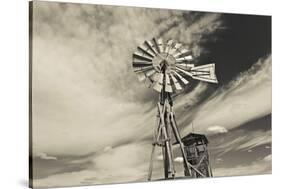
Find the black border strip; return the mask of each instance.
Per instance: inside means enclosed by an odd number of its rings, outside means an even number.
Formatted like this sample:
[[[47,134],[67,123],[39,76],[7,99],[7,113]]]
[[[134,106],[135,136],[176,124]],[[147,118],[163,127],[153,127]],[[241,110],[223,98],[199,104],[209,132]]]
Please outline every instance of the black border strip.
[[[33,36],[33,3],[31,0],[29,3],[29,187],[32,188],[33,188],[33,150],[32,146],[33,142],[32,127],[32,60],[33,42],[32,38]]]

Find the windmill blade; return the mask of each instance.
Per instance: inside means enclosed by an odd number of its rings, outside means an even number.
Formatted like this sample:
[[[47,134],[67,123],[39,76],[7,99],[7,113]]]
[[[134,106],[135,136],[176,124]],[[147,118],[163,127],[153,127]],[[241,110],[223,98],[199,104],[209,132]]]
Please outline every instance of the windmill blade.
[[[171,84],[169,75],[167,74],[165,74],[165,91],[167,92],[171,92],[169,93],[173,92]]]
[[[176,71],[172,72],[185,84],[186,84],[190,83],[178,73]]]
[[[157,70],[153,69],[151,70],[150,70],[146,72],[145,71],[145,75],[148,77],[150,77],[157,72],[155,71]]]
[[[140,51],[141,51],[147,55],[152,58],[156,55],[153,54],[153,52],[151,52],[150,48],[145,46],[144,44],[141,45],[137,47]]]
[[[180,62],[189,61],[193,60],[193,59],[192,55],[188,55],[180,58],[176,58],[176,62]]]
[[[155,55],[159,54],[158,53],[158,51],[155,45],[152,45],[154,44],[150,41],[145,41],[146,46],[150,48],[150,49],[154,54]]]
[[[177,63],[176,66],[185,70],[189,70],[188,71],[192,69],[194,66],[194,64],[184,63],[186,62],[179,62],[181,63]]]
[[[157,73],[151,75],[150,78],[153,82],[156,82],[158,80],[159,76],[160,73],[155,72]]]
[[[143,73],[137,73],[138,80],[141,82],[144,82],[147,87],[151,87],[152,83],[152,80],[149,78]]]
[[[133,67],[134,72],[140,73],[138,72],[144,72],[155,68],[151,65],[152,66],[140,67]]]
[[[176,65],[179,66],[183,67],[185,69],[189,70],[194,67],[194,64],[192,64],[184,62],[176,62]]]
[[[172,80],[174,85],[176,89],[177,90],[181,90],[182,88],[180,84],[177,79],[172,75],[174,74],[171,74],[169,75]]]
[[[143,73],[137,73],[137,77],[140,82],[144,81],[146,78],[145,74]]]
[[[145,64],[141,63],[138,62],[138,63],[133,62],[132,66],[134,67],[132,68],[136,68],[145,67],[152,66],[151,62],[150,64],[143,63]]]
[[[142,67],[149,66],[153,65],[152,62],[149,62],[136,59],[133,59],[133,63],[132,64],[133,68],[136,67]]]
[[[184,48],[180,49],[178,49],[176,53],[175,52],[174,57],[177,57],[182,56],[188,53],[190,53],[190,51]]]
[[[146,68],[148,69],[144,69],[138,72],[140,73],[144,73],[146,77],[151,77],[155,72],[156,74],[156,70],[153,68]]]
[[[138,76],[138,80],[140,81],[144,81],[146,78],[150,80],[154,80],[152,78],[153,74],[157,73],[156,72],[155,70],[150,68],[150,69],[138,71],[137,76]]]
[[[146,78],[144,82],[145,86],[149,88],[151,87],[153,83],[151,79],[150,78]]]
[[[194,67],[191,70],[193,80],[194,79],[195,79],[207,82],[214,83],[218,83],[217,76],[216,78],[215,71],[215,65],[213,62],[212,64],[208,64],[200,66]]]
[[[176,66],[176,70],[178,70],[183,73],[191,77],[193,77],[193,74],[192,73],[188,71],[183,69],[184,68],[180,68],[177,64]]]
[[[152,40],[157,51],[157,53],[160,53],[160,50],[158,45],[157,40],[158,39],[154,38]]]
[[[159,47],[160,53],[164,52],[164,44],[162,38],[159,38],[157,41],[157,43]]]
[[[174,55],[178,50],[179,49],[182,47],[182,44],[178,43],[176,43],[174,47],[171,49],[170,48],[169,54]]]
[[[169,40],[167,43],[166,47],[165,48],[165,53],[168,53],[168,55],[171,48],[172,48],[173,40]]]
[[[153,89],[154,89],[159,92],[161,92],[161,91],[163,87],[163,80],[164,74],[160,73],[158,74],[158,78],[154,83]]]
[[[133,58],[136,58],[141,60],[150,61],[151,62],[153,58],[148,56],[143,53],[141,53],[137,51],[137,53],[136,51],[133,55]]]
[[[160,53],[164,52],[164,48],[163,41],[161,38],[157,39],[153,38],[155,39],[153,39],[157,48],[159,53]]]
[[[132,66],[134,67],[132,68],[141,68],[150,67],[154,65],[151,63],[148,64],[139,62],[133,62]]]

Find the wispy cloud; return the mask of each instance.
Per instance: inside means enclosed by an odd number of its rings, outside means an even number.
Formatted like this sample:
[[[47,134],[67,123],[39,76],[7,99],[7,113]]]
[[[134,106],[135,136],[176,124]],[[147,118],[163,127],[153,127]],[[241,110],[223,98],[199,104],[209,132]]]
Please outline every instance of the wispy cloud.
[[[34,180],[36,186],[67,186],[84,184],[86,185],[90,183],[94,184],[117,183],[134,181],[139,180],[143,181],[147,178],[147,174],[150,151],[151,144],[135,143],[124,145],[118,147],[112,148],[106,150],[85,158],[85,162],[91,161],[91,164],[88,165],[86,169],[49,175],[48,177]],[[154,162],[154,166],[157,171],[161,165],[162,167],[162,162]],[[80,164],[84,163],[80,160]]]
[[[244,143],[242,144],[237,148],[240,150],[250,150],[252,148],[262,145],[271,143],[272,140],[271,135],[271,130],[264,132],[256,132],[253,137],[246,142],[242,142]]]
[[[260,130],[254,131],[248,131],[246,135],[244,130],[239,130],[237,131],[233,131],[220,139],[221,140],[213,140],[211,146],[212,153],[216,154],[216,156],[221,156],[229,152],[238,151],[246,151],[251,149],[262,145],[271,144],[272,139],[271,136],[271,130],[265,131]]]
[[[225,128],[221,126],[211,126],[207,128],[207,132],[211,133],[211,134],[226,133],[229,131]]]
[[[192,52],[195,57],[199,56],[204,50],[200,45],[202,41],[202,39],[222,28],[221,14],[209,13],[204,13],[206,14],[201,14],[201,16],[195,19],[196,20],[192,19],[188,20],[189,17],[192,18],[192,13],[191,15],[187,14],[185,16],[186,21],[182,20],[183,19],[178,19],[177,23],[177,27],[171,28],[168,32],[163,35],[167,38],[171,37],[188,45]]]
[[[244,165],[239,165],[234,167],[222,168],[214,169],[213,174],[216,176],[240,176],[244,175],[261,174],[270,174],[271,172],[271,155],[268,155],[262,159],[258,160],[255,161],[250,164]]]
[[[42,153],[37,153],[35,156],[45,160],[57,160],[57,157],[51,156],[49,156],[45,153],[44,153],[40,152]]]

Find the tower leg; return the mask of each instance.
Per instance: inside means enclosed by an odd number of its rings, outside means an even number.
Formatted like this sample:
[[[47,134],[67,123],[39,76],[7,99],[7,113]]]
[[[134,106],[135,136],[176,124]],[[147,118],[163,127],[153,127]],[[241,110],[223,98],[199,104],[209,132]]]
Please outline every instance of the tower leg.
[[[163,156],[164,170],[164,178],[167,179],[169,178],[169,167],[168,154],[166,146],[163,146],[162,150]]]
[[[174,134],[176,138],[176,139],[180,145],[180,148],[182,153],[183,159],[184,157],[184,162],[188,170],[188,174],[191,175],[191,173],[189,163],[187,159],[187,158],[186,154],[184,150],[184,146],[181,140],[181,136],[180,135],[175,121],[174,118],[173,112],[172,111],[170,116],[171,122],[171,124]]]
[[[209,177],[213,177],[213,175],[211,165],[210,156],[209,158],[208,150],[207,153],[208,167]]]
[[[148,177],[148,181],[150,181],[152,176],[153,164],[154,155],[155,147],[156,144],[154,143],[153,142],[152,146],[153,144],[152,149],[150,160],[149,168]]]
[[[165,100],[164,105],[161,106],[159,102],[158,104],[158,108],[160,113],[160,122],[162,130],[162,134],[165,148],[164,147],[165,155],[165,159],[164,157],[165,164],[164,168],[165,172],[165,178],[174,177],[175,173],[174,167],[173,164],[172,154],[171,149],[170,138],[168,137],[167,130],[167,123],[165,120],[165,116],[167,116],[167,110],[166,108],[167,104],[167,100],[166,102]]]
[[[166,170],[165,172],[165,176],[167,176],[167,178],[172,177],[174,177],[174,169],[172,155],[171,156],[170,140],[168,137],[166,127],[164,126],[163,125],[162,130],[165,142],[165,160],[164,158]],[[168,170],[168,174],[167,172]]]
[[[148,174],[148,181],[150,181],[152,176],[153,168],[153,162],[155,150],[156,145],[159,145],[159,141],[161,136],[161,132],[160,117],[160,111],[158,108],[157,121],[157,127],[154,134],[154,141],[152,145],[152,149],[151,154],[149,167]]]
[[[167,135],[169,139],[169,144],[171,160],[171,165],[170,163],[171,169],[171,177],[174,178],[175,176],[174,160],[174,156],[173,151],[171,138],[172,136],[172,131],[170,117],[170,113],[171,107],[170,109],[170,104],[167,103],[168,107],[167,105],[167,109],[166,113],[167,111],[165,118],[166,123],[165,126],[166,124]]]

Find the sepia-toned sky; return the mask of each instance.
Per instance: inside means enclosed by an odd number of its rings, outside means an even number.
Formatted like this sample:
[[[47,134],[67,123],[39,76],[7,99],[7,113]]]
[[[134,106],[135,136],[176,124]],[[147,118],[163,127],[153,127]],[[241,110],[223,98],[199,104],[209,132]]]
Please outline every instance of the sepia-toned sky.
[[[174,95],[174,106],[179,127],[182,137],[192,131],[191,122],[194,126],[194,132],[206,134],[210,142],[209,147],[214,177],[271,173],[271,17],[266,16],[240,15],[124,7],[78,4],[74,4],[34,1],[33,6],[32,35],[32,56],[33,68],[32,73],[33,159],[34,187],[48,187],[99,184],[142,181],[146,180],[153,133],[155,125],[156,105],[158,93],[139,82],[131,67],[132,54],[143,41],[161,36],[164,40],[173,39],[182,43],[193,52],[196,64],[216,63],[219,85],[193,81],[183,91]],[[152,179],[163,178],[163,171],[160,153],[158,150]],[[179,176],[184,175],[179,152],[176,152],[176,168]]]

